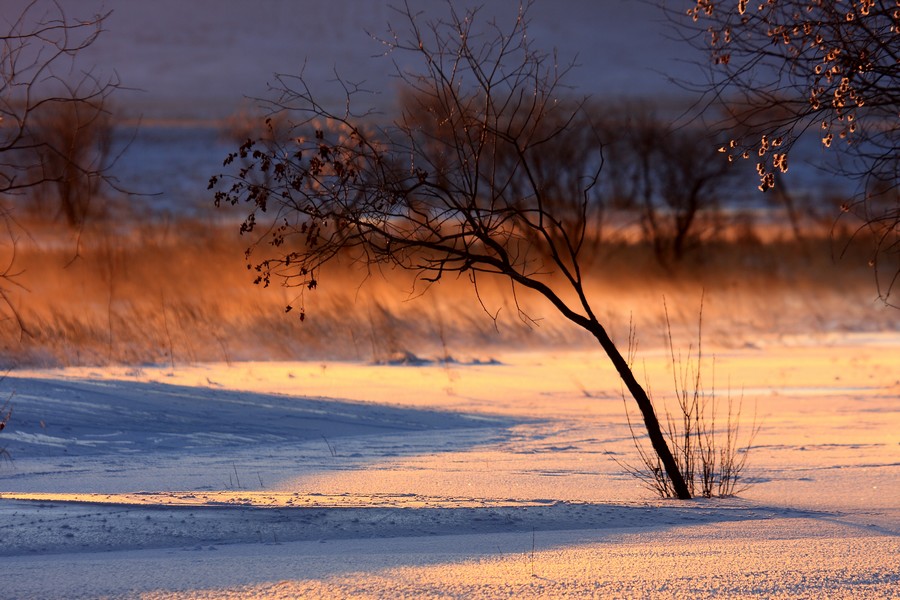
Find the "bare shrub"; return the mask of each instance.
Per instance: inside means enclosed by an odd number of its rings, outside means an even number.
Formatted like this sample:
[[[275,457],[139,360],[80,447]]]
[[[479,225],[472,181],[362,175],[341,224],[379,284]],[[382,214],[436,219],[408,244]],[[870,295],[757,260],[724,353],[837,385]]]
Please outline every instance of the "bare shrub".
[[[665,310],[667,340],[676,406],[673,414],[666,405],[663,409],[664,419],[663,429],[692,495],[706,498],[732,496],[746,489],[742,478],[752,445],[760,427],[754,418],[746,435],[742,433],[743,396],[735,400],[728,391],[724,400],[718,396],[715,387],[715,363],[711,368],[712,385],[706,390],[703,379],[704,359],[702,348],[702,304],[701,300],[696,347],[689,347],[686,354],[676,353],[668,311]],[[628,425],[641,463],[638,467],[616,460],[625,470],[663,498],[675,497],[674,489],[657,457],[646,449],[629,416]],[[629,356],[633,360],[636,341],[632,330]],[[654,402],[659,409],[659,402],[654,398]],[[648,393],[653,397],[648,383]]]

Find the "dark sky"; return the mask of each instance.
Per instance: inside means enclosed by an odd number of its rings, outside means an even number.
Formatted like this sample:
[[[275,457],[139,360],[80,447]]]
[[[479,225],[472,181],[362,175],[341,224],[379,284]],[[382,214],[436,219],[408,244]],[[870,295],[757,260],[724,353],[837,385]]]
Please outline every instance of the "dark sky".
[[[114,10],[99,41],[80,58],[103,72],[117,71],[125,85],[143,90],[117,95],[124,111],[150,118],[216,118],[232,113],[245,96],[263,96],[274,72],[298,74],[302,68],[311,82],[327,81],[335,68],[344,78],[366,81],[368,87],[390,94],[391,84],[386,75],[391,66],[388,60],[373,57],[383,49],[369,34],[383,34],[398,17],[388,6],[398,2],[385,0],[254,0],[60,0],[70,17],[80,18],[105,9]],[[558,49],[561,63],[575,59],[581,65],[568,79],[579,93],[604,96],[653,96],[679,94],[678,88],[667,82],[665,73],[687,73],[686,59],[696,58],[687,47],[665,38],[666,28],[660,9],[638,0],[537,0],[531,10],[530,38],[540,49]],[[483,16],[497,15],[499,25],[508,24],[517,4],[510,0],[483,1]],[[423,10],[427,19],[447,14],[446,0],[409,0],[413,10]],[[25,0],[4,0],[3,16],[8,19]],[[453,2],[460,11],[467,3]]]

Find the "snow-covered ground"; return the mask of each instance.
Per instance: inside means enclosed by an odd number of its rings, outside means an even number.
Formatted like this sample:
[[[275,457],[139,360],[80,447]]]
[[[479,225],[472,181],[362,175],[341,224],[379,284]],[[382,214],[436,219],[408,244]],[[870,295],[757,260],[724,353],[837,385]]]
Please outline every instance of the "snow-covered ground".
[[[193,366],[16,371],[1,384],[12,401],[14,418],[0,438],[14,457],[0,468],[0,544],[3,598],[484,597],[725,597],[896,598],[900,593],[900,337],[895,333],[762,341],[749,348],[716,351],[715,382],[719,395],[744,396],[743,418],[761,422],[744,481],[751,485],[735,499],[660,501],[626,474],[616,461],[636,462],[617,378],[600,353],[511,353],[488,360],[411,365],[375,365],[351,362],[202,364]],[[664,352],[648,350],[637,358],[658,396],[664,395],[671,368]]]

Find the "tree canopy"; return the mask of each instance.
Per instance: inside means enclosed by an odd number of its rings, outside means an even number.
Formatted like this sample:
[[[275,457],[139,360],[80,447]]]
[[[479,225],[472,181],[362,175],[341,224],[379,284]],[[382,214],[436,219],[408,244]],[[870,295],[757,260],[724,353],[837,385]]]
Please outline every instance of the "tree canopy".
[[[834,154],[833,171],[857,182],[858,195],[844,204],[842,210],[858,212],[874,233],[877,248],[872,263],[897,261],[900,250],[900,5],[894,0],[743,0],[737,1],[699,0],[683,14],[675,15],[685,37],[708,56],[708,100],[728,109],[727,128],[735,134],[719,148],[728,160],[755,160],[760,191],[774,188],[778,176],[788,172],[790,152],[802,137],[814,137],[825,151]],[[886,276],[879,291],[886,300],[900,273],[896,266],[880,270]]]

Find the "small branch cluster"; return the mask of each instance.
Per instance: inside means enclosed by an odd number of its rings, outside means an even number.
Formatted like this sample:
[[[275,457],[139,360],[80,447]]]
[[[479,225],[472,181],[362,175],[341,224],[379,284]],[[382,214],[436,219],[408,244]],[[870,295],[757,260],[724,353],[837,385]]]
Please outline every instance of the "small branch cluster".
[[[775,171],[787,171],[782,158],[798,136],[810,127],[819,128],[822,146],[829,149],[837,138],[877,162],[894,160],[881,154],[898,146],[896,116],[900,70],[900,9],[895,2],[860,0],[845,2],[822,2],[814,0],[785,0],[761,2],[753,8],[743,1],[736,7],[730,3],[698,0],[698,5],[687,11],[698,31],[703,31],[717,78],[713,81],[718,89],[741,93],[746,113],[740,116],[743,121],[762,117],[770,107],[784,107],[788,111],[780,116],[770,114],[756,128],[760,133],[755,137],[731,140],[723,149],[730,158],[759,157],[760,190],[773,188]],[[784,141],[785,152],[775,151]]]

